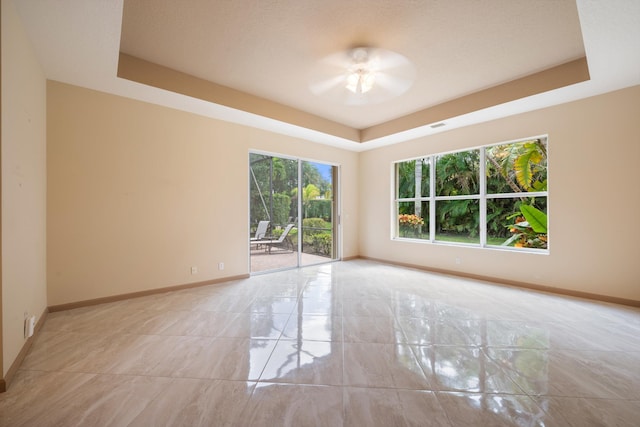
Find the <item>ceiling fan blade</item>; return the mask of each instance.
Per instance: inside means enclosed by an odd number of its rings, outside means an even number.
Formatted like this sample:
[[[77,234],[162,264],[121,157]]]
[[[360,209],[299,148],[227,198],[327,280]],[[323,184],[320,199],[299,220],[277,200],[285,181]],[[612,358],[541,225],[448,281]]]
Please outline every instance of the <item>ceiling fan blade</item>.
[[[310,83],[310,88],[313,93],[317,95],[321,95],[327,92],[336,87],[341,87],[344,83],[345,79],[345,75],[335,75],[337,76],[320,81]]]
[[[309,89],[315,94],[333,102],[349,105],[359,105],[376,104],[404,93],[411,85],[415,77],[415,69],[410,61],[402,55],[385,49],[361,47],[329,55],[319,61],[318,65],[311,73],[309,81]],[[347,88],[348,75],[354,72],[355,68],[359,73],[362,68],[375,76],[373,86],[368,88],[365,93],[355,93]]]
[[[383,73],[379,73],[376,78],[376,85],[381,88],[390,93],[397,96],[407,91],[413,83],[413,79],[408,79]]]
[[[320,67],[335,68],[343,70],[349,67],[353,62],[353,60],[348,52],[343,51],[329,55],[321,59],[319,63]]]
[[[378,66],[380,71],[384,71],[392,69],[413,68],[410,61],[404,56],[395,52],[383,49],[373,49],[371,53],[371,58],[377,61]]]

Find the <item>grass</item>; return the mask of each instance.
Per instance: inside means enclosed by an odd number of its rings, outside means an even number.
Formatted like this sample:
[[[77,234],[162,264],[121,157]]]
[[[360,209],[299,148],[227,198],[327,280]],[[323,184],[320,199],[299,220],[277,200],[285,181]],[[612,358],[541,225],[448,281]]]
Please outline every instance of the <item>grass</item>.
[[[479,236],[471,237],[467,235],[453,234],[440,233],[436,235],[436,241],[469,244],[479,244],[480,242]],[[410,231],[408,232],[401,230],[399,237],[404,238],[408,238],[424,240],[429,240],[429,236],[428,233],[422,233],[416,234]],[[498,246],[507,240],[507,238],[495,237],[487,237],[487,245],[494,245]]]

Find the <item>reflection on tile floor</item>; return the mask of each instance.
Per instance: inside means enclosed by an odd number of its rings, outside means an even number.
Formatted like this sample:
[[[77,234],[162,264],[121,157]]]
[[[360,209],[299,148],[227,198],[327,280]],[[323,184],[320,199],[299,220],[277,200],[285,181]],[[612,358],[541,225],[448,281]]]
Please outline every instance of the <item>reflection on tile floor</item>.
[[[249,279],[50,314],[8,392],[0,395],[0,426],[484,426],[639,426],[640,418],[640,309],[532,292],[359,260],[254,276]]]

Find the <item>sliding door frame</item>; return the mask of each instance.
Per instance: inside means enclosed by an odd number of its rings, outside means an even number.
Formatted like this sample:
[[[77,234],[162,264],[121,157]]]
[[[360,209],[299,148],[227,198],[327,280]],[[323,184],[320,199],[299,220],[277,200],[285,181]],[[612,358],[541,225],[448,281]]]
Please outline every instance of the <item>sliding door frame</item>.
[[[321,264],[333,262],[341,260],[342,248],[342,233],[341,208],[342,204],[341,177],[341,165],[331,162],[259,150],[250,149],[247,154],[249,169],[251,166],[251,154],[268,156],[297,161],[298,168],[297,185],[298,192],[297,203],[297,217],[296,226],[298,230],[297,237],[297,259],[296,266],[282,268],[251,273],[251,247],[250,242],[247,246],[248,256],[248,270],[251,275],[297,268],[305,266]],[[308,264],[302,265],[302,253],[303,231],[302,224],[303,216],[302,205],[303,201],[302,192],[303,176],[302,163],[304,162],[319,163],[331,166],[333,207],[332,210],[332,251],[331,258],[325,262],[314,264]],[[248,237],[251,227],[251,171],[249,170],[249,177],[247,191],[247,230],[246,234]]]

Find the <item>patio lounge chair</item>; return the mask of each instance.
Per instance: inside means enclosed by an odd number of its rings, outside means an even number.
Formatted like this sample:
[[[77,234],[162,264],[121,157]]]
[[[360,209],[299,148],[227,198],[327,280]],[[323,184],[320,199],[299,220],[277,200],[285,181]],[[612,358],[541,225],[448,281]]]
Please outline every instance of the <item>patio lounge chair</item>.
[[[258,240],[259,240],[263,239],[266,235],[266,234],[270,221],[266,220],[262,221],[259,221],[254,237],[251,237],[250,240],[252,243]]]
[[[290,246],[291,250],[293,250],[293,245],[287,238],[288,235],[292,228],[295,227],[295,224],[288,224],[285,228],[281,234],[278,239],[266,240],[261,240],[258,244],[266,246],[266,250],[270,253],[273,246],[281,246],[286,244]]]

